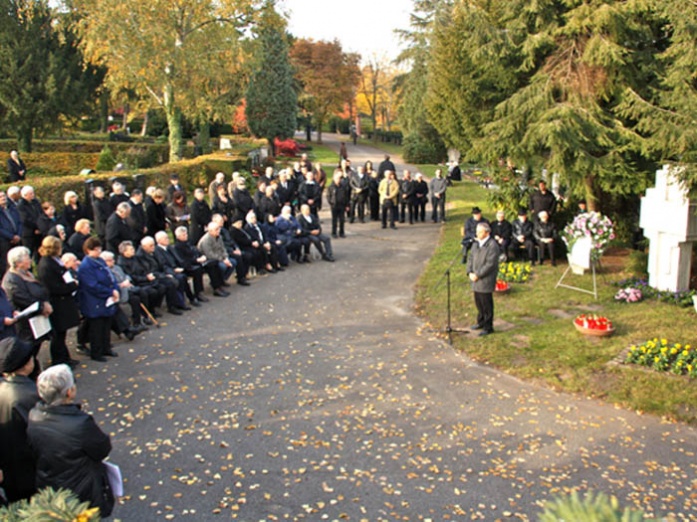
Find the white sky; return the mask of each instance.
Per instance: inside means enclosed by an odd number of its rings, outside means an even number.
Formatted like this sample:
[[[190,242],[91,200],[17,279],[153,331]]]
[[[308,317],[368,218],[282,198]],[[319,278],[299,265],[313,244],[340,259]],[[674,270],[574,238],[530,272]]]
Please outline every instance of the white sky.
[[[375,55],[381,58],[381,54],[390,59],[395,59],[400,50],[400,43],[393,29],[409,29],[409,15],[413,6],[412,0],[280,0],[279,5],[280,10],[290,12],[289,32],[298,37],[330,41],[336,38],[340,41],[345,52],[357,52],[365,59]]]

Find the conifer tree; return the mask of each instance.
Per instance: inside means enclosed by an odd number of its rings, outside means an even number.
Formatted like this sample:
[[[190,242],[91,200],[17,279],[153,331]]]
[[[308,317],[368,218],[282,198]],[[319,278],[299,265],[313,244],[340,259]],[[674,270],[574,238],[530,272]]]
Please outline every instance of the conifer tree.
[[[246,96],[246,115],[249,127],[254,135],[267,139],[272,155],[275,155],[274,138],[285,139],[292,137],[296,128],[297,95],[293,87],[293,71],[289,59],[289,49],[285,33],[285,21],[276,13],[273,2],[268,2],[263,10],[258,27],[258,45],[256,66],[250,78]]]

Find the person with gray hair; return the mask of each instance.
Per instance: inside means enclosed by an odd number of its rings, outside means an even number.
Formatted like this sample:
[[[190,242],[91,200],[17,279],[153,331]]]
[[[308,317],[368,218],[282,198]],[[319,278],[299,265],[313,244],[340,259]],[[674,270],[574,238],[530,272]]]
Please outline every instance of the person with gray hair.
[[[478,336],[485,336],[494,332],[493,326],[494,312],[493,292],[495,288],[498,271],[499,246],[491,237],[491,228],[489,224],[482,221],[476,227],[476,239],[467,260],[467,273],[471,282],[476,307],[478,311],[477,323],[472,326],[472,330],[481,330]]]
[[[131,211],[131,205],[127,202],[123,202],[118,204],[114,212],[108,219],[106,225],[106,233],[107,249],[115,253],[118,252],[118,247],[121,242],[126,241],[134,241],[135,237],[133,229],[129,226],[128,221]]]
[[[24,181],[26,178],[27,167],[15,149],[10,152],[10,157],[7,162],[8,169],[9,173],[9,182],[13,183],[20,181]]]
[[[40,202],[36,199],[34,188],[26,184],[21,190],[21,198],[17,204],[17,208],[22,222],[22,244],[31,250],[36,259],[38,260],[38,249],[43,238],[39,225],[39,219],[43,214],[43,210]]]
[[[103,460],[108,456],[112,448],[109,436],[100,429],[93,417],[82,410],[81,405],[74,402],[77,391],[73,375],[68,365],[60,364],[41,372],[37,380],[38,393],[42,400],[29,412],[27,435],[36,456],[36,488],[52,487],[56,490],[61,488],[71,490],[82,502],[89,502],[91,506],[99,508],[101,518],[109,517],[113,509],[114,497],[109,485]]]

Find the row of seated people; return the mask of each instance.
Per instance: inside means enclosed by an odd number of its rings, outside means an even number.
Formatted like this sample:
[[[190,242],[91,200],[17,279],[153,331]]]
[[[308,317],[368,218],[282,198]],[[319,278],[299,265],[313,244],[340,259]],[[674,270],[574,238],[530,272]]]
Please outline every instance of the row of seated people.
[[[530,261],[534,265],[538,263],[543,264],[546,256],[552,265],[556,266],[555,249],[559,239],[556,228],[547,211],[538,212],[535,220],[529,220],[527,209],[521,208],[516,219],[512,223],[505,219],[505,211],[499,210],[496,215],[496,220],[489,222],[482,214],[481,209],[473,207],[472,216],[466,220],[464,229],[463,250],[463,263],[466,262],[467,255],[471,246],[476,239],[476,225],[482,222],[488,223],[491,228],[491,237],[498,243],[501,254],[500,259],[505,260],[510,258]]]

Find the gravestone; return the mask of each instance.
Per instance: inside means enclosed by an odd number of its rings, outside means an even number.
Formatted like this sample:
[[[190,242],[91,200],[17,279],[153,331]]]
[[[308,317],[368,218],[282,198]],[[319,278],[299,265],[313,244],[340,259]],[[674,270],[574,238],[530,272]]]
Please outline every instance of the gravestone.
[[[697,240],[697,201],[688,199],[688,192],[678,178],[679,171],[667,165],[656,172],[656,186],[647,190],[641,202],[640,226],[644,231],[644,235],[649,241],[649,258],[648,263],[649,285],[659,290],[670,291],[684,291],[689,289],[692,249],[692,243]]]

